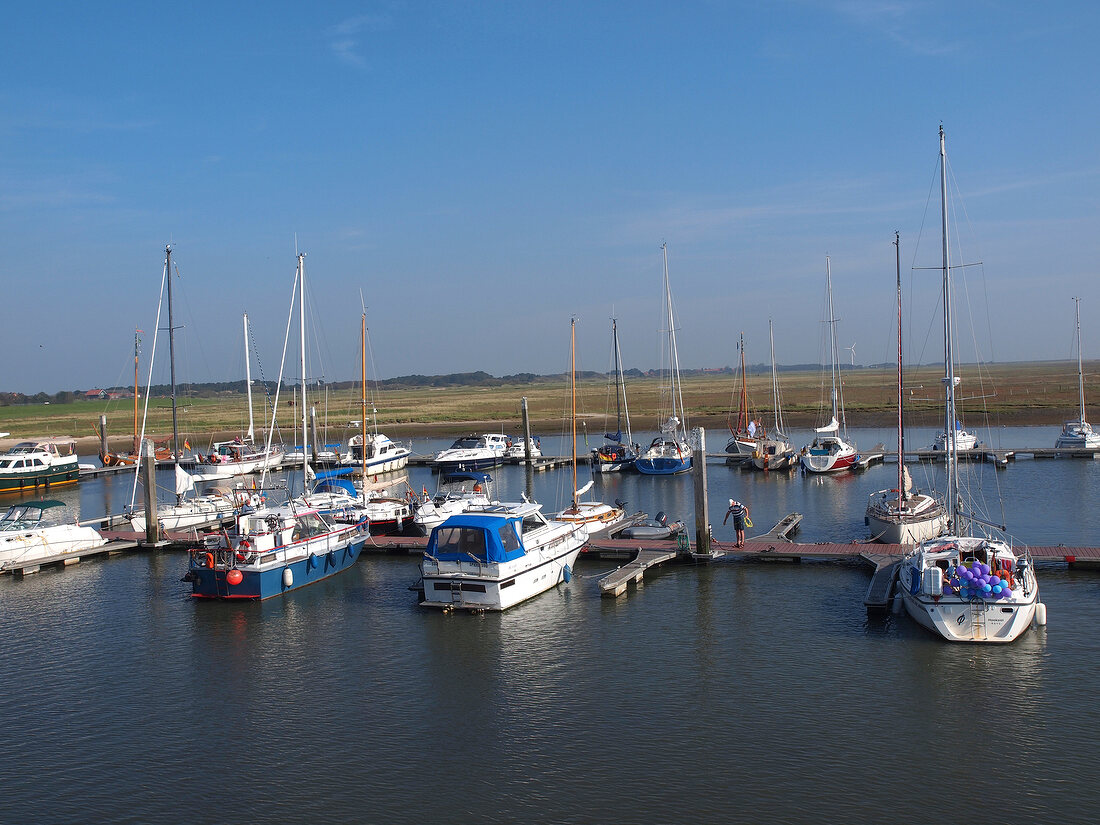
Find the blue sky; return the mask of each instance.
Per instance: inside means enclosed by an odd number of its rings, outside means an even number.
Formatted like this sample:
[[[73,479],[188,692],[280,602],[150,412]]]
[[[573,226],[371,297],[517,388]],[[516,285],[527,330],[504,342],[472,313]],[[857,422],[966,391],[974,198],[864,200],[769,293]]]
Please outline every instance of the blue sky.
[[[865,364],[893,357],[893,231],[901,231],[913,360],[940,358],[936,273],[909,269],[938,264],[937,128],[943,121],[958,203],[962,260],[985,263],[967,270],[961,315],[987,360],[1074,358],[1073,295],[1082,297],[1085,357],[1100,358],[1100,225],[1098,7],[1090,3],[779,0],[770,2],[493,3],[143,4],[27,4],[5,11],[6,47],[0,56],[0,220],[6,305],[0,390],[52,391],[129,382],[134,327],[151,339],[165,242],[176,248],[180,371],[190,381],[242,378],[240,314],[248,310],[266,377],[278,370],[297,245],[305,252],[319,342],[309,372],[336,381],[357,376],[360,292],[366,304],[377,374],[557,372],[567,368],[569,317],[577,316],[580,367],[607,369],[611,313],[618,316],[626,366],[659,367],[661,242],[667,240],[682,367],[731,365],[743,329],[750,362],[767,361],[767,317],[774,316],[779,362],[819,362],[826,253],[831,256],[840,338]],[[974,353],[969,330],[960,351]]]

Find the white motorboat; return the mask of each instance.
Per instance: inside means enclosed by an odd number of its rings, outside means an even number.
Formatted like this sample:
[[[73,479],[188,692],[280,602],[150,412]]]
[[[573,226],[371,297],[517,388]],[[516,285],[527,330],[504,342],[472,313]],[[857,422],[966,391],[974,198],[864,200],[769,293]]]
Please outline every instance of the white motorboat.
[[[774,425],[770,434],[762,427],[755,433],[756,439],[752,457],[752,466],[757,469],[766,471],[785,470],[792,468],[798,464],[798,454],[790,440],[786,435],[782,412],[782,405],[776,364],[772,323],[769,319],[774,420]]]
[[[1079,419],[1065,422],[1063,429],[1055,444],[1056,448],[1093,449],[1100,449],[1100,433],[1095,432],[1086,417],[1083,376],[1081,330],[1080,332],[1080,298],[1074,298],[1076,309],[1077,339],[1078,345],[1079,415]]]
[[[1045,625],[1046,609],[1038,600],[1038,588],[1034,568],[1026,548],[1018,554],[1007,541],[989,534],[976,536],[970,534],[975,528],[1004,530],[960,506],[959,459],[955,439],[947,439],[947,503],[952,534],[921,542],[903,558],[898,572],[903,607],[915,621],[949,641],[970,642],[1011,642],[1025,632],[1034,620]],[[955,376],[952,343],[952,300],[948,226],[946,159],[944,132],[940,126],[941,209],[945,360],[945,431],[949,431],[956,420],[955,395],[959,379]]]
[[[537,503],[525,502],[493,505],[453,516],[433,530],[421,564],[422,606],[447,609],[460,608],[474,611],[504,610],[571,579],[573,566],[588,537],[586,525],[547,520]]]
[[[902,292],[900,268],[900,235],[895,232],[896,264],[898,350],[897,355],[897,422],[898,472],[897,487],[872,493],[869,499],[864,522],[870,527],[873,540],[883,543],[909,545],[937,537],[947,530],[946,510],[941,502],[932,496],[913,490],[910,475],[905,465],[904,432],[902,317]]]
[[[501,433],[488,433],[480,435],[473,434],[456,439],[451,447],[436,454],[431,464],[439,471],[470,471],[495,467],[503,464],[505,452],[509,445],[509,439]]]
[[[366,445],[365,452],[363,447],[364,435],[360,433],[352,436],[348,440],[349,454],[344,457],[342,463],[347,465],[362,466],[366,474],[376,474],[397,471],[407,466],[411,451],[407,446],[394,442],[384,434],[376,432],[366,434]]]
[[[75,439],[58,437],[19,442],[0,456],[0,492],[32,490],[74,483],[79,480],[79,459],[77,455]]]
[[[956,420],[955,424],[954,433],[955,449],[961,451],[967,451],[972,450],[978,445],[978,436],[964,429],[961,421]],[[948,450],[948,430],[938,433],[931,448],[933,450],[942,452]]]
[[[524,461],[527,457],[534,458],[541,457],[541,440],[537,437],[531,437],[526,444],[523,436],[518,436],[511,440],[510,444],[505,451],[505,458],[511,461]]]
[[[38,500],[11,505],[0,521],[0,572],[8,572],[12,567],[32,564],[49,559],[69,557],[76,558],[82,552],[100,547],[107,542],[94,528],[72,524],[46,525],[42,523],[47,513],[66,506],[63,502],[54,500]]]
[[[804,472],[819,474],[850,470],[857,460],[856,445],[848,440],[843,401],[843,383],[839,363],[836,329],[836,319],[833,309],[830,260],[827,255],[827,281],[826,304],[828,316],[826,320],[830,359],[831,393],[831,419],[828,424],[814,429],[818,435],[811,444],[802,450],[800,461]]]
[[[644,475],[670,475],[690,471],[693,465],[693,448],[688,438],[686,415],[683,404],[675,331],[675,320],[668,274],[667,245],[661,244],[664,266],[665,320],[668,348],[669,380],[662,394],[662,407],[670,413],[660,426],[661,435],[654,439],[649,447],[635,462],[635,468]]]
[[[489,474],[481,472],[456,472],[441,474],[437,493],[431,497],[426,489],[414,504],[412,521],[415,527],[424,535],[429,535],[433,529],[443,523],[448,518],[473,508],[489,506],[492,502],[490,487],[492,479]]]

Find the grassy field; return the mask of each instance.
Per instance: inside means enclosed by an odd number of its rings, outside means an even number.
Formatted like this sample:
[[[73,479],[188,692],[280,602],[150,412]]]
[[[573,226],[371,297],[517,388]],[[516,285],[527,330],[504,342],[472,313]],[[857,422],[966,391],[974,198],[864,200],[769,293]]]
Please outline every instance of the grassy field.
[[[425,388],[387,391],[376,399],[379,426],[390,436],[443,435],[484,428],[518,433],[521,420],[521,396],[526,396],[534,430],[548,434],[560,432],[569,409],[568,384],[564,382],[495,387]],[[1075,416],[1078,402],[1075,365],[1065,362],[992,365],[961,367],[960,405],[964,419],[972,427],[982,426],[988,413],[990,425],[1038,424],[1055,425]],[[112,446],[122,446],[132,438],[132,400],[106,402],[82,401],[66,404],[0,407],[0,430],[12,434],[4,443],[31,436],[62,435],[81,438],[83,447],[95,439],[100,415],[106,414]],[[232,394],[216,398],[180,398],[179,410],[180,430],[195,449],[206,450],[213,437],[241,435],[248,427],[245,396]],[[854,369],[844,373],[844,395],[849,425],[888,425],[893,422],[896,391],[895,371],[888,369]],[[685,377],[682,387],[690,425],[723,429],[732,408],[735,417],[738,388],[730,375]],[[781,373],[784,412],[790,426],[805,427],[824,422],[818,412],[828,399],[818,372]],[[912,423],[936,426],[942,415],[941,369],[929,368],[906,370],[907,415]],[[345,437],[347,423],[360,417],[358,392],[348,391],[313,398],[320,427],[327,419],[330,439]],[[661,383],[655,379],[634,379],[627,386],[632,425],[639,430],[656,429]],[[579,385],[578,411],[592,432],[603,432],[605,411],[614,417],[614,399],[603,380],[590,380]],[[767,423],[772,419],[770,374],[749,376],[748,389],[751,409]],[[170,399],[151,399],[146,432],[159,439],[172,432]],[[281,398],[280,423],[283,439],[290,442],[299,413]],[[1086,370],[1086,396],[1090,377],[1100,364],[1090,363]],[[257,431],[264,423],[261,402],[257,402]]]

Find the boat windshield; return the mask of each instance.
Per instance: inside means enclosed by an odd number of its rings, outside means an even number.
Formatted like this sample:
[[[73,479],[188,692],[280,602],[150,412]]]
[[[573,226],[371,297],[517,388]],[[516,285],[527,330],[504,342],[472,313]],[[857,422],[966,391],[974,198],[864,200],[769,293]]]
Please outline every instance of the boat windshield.
[[[436,538],[436,557],[451,556],[456,557],[471,556],[482,562],[487,561],[485,538],[484,530],[480,528],[460,527],[443,527],[438,528]]]
[[[473,448],[483,446],[481,438],[471,436],[457,439],[452,445],[452,449]]]
[[[40,507],[23,505],[12,505],[0,520],[0,530],[19,530],[30,525],[37,524],[41,519],[43,511]]]

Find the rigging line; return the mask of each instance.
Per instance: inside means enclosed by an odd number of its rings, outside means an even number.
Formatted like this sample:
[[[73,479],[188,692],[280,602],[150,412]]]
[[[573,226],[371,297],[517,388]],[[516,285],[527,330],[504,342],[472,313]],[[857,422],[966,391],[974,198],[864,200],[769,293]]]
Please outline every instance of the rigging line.
[[[288,319],[280,365],[280,369],[272,412],[272,425],[269,429],[265,447],[265,454],[270,454],[272,440],[275,430],[275,424],[279,399],[283,381],[283,372],[291,327],[294,313],[294,307],[297,296],[298,281],[300,270],[296,263],[294,283],[291,292],[290,309],[288,313]],[[268,470],[267,460],[265,459],[261,475],[260,486],[263,487]],[[290,495],[290,487],[288,481],[287,490],[289,499]],[[305,460],[305,453],[303,449],[303,460]]]
[[[166,256],[163,272],[153,336],[153,340],[148,369],[148,377],[143,410],[142,423],[139,439],[139,452],[144,441],[153,367],[160,324],[161,310],[169,273],[168,260]],[[140,463],[140,459],[134,463],[135,470],[130,505],[132,511],[135,502]]]

